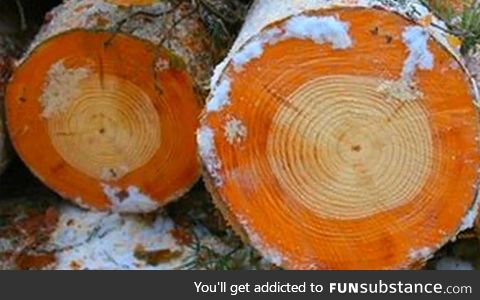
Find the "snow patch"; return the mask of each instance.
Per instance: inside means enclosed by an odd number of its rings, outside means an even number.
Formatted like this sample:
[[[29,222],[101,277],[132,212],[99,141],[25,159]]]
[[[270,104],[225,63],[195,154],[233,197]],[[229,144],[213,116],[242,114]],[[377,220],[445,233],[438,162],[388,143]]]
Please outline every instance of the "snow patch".
[[[59,212],[59,220],[56,230],[52,235],[46,249],[56,253],[57,263],[56,269],[64,270],[77,269],[137,270],[142,269],[173,269],[182,264],[182,258],[180,257],[167,261],[155,266],[151,265],[135,256],[135,249],[140,246],[149,251],[169,250],[176,251],[180,247],[170,233],[175,226],[170,218],[158,214],[153,223],[144,221],[140,216],[114,214],[86,211],[70,205],[64,205]]]
[[[414,82],[410,82],[402,79],[395,81],[383,81],[378,87],[377,91],[383,94],[387,97],[387,101],[391,101],[396,100],[404,102],[414,101],[423,97],[423,93],[418,90]]]
[[[230,102],[231,82],[229,78],[225,78],[213,91],[213,95],[211,99],[208,102],[206,106],[206,111],[209,112],[216,112],[220,111],[226,106],[230,104]]]
[[[63,59],[52,65],[47,74],[47,79],[43,90],[43,94],[40,100],[43,109],[42,116],[48,118],[52,116],[56,113],[65,111],[71,103],[74,100],[81,94],[81,90],[79,88],[80,83],[90,75],[91,71],[86,68],[75,68],[69,69],[65,67]]]
[[[262,41],[258,40],[257,41],[251,42],[235,55],[234,56],[232,60],[234,65],[235,69],[239,70],[243,65],[256,58],[260,58],[263,53],[263,45]]]
[[[264,45],[268,44],[272,45],[285,38],[282,34],[283,34],[282,30],[277,28],[273,28],[261,33],[259,37],[255,39],[235,54],[232,59],[233,64],[236,71],[240,71],[244,65],[248,63],[252,60],[261,57],[264,51]]]
[[[266,261],[273,264],[277,266],[282,266],[283,260],[283,255],[278,251],[272,248],[264,246],[263,242],[259,235],[255,233],[250,232],[249,234],[249,238],[251,243],[262,255]]]
[[[286,37],[294,37],[304,39],[309,39],[318,44],[331,43],[334,49],[346,49],[352,46],[353,42],[349,35],[349,26],[347,23],[340,21],[338,18],[331,16],[322,17],[301,15],[293,17],[289,20],[287,22],[285,26],[286,34],[285,32]]]
[[[419,26],[408,26],[402,35],[403,40],[409,50],[409,55],[404,64],[402,74],[402,78],[408,81],[412,81],[414,75],[417,68],[424,70],[432,70],[434,63],[434,58],[433,54],[429,51],[428,46],[429,34],[423,27]]]
[[[352,46],[352,40],[348,34],[349,26],[347,23],[343,22],[332,16],[322,17],[300,15],[293,17],[287,21],[283,29],[275,28],[267,30],[247,44],[232,57],[233,66],[236,71],[240,71],[244,65],[255,59],[261,57],[264,51],[264,46],[268,44],[273,45],[279,42],[290,38],[309,39],[319,44],[327,43],[331,43],[334,49],[345,49]]]
[[[422,248],[413,250],[410,251],[409,256],[412,259],[418,261],[423,261],[428,259],[433,256],[434,252],[433,250],[427,247]]]
[[[236,143],[240,143],[245,140],[245,139],[247,135],[247,129],[243,123],[243,122],[238,119],[234,117],[231,117],[226,123],[224,127],[224,134],[228,142],[232,145]]]
[[[273,28],[264,31],[251,41],[247,43],[232,56],[231,61],[235,71],[240,72],[244,66],[253,60],[263,56],[265,44],[272,45],[289,38],[310,39],[318,44],[331,43],[334,49],[345,49],[351,47],[353,43],[349,35],[349,25],[335,17],[331,16],[323,17],[299,15],[293,17],[285,24],[284,28]],[[224,107],[230,104],[231,80],[227,77],[220,81],[221,72],[217,70],[211,80],[212,97],[205,107],[208,113],[221,111]],[[226,66],[225,62],[220,65]]]
[[[97,211],[97,209],[92,207],[92,206],[88,204],[79,196],[78,196],[74,198],[73,199],[73,203],[74,203],[81,208],[87,210],[93,211]]]
[[[465,231],[465,230],[473,228],[475,225],[476,219],[477,219],[480,208],[480,194],[476,196],[476,199],[474,204],[470,210],[467,213],[463,219],[462,222],[459,232]]]
[[[110,201],[112,205],[112,211],[119,213],[148,213],[156,210],[159,206],[159,204],[146,195],[142,193],[138,187],[132,186],[128,187],[127,190],[123,190],[117,187],[112,187],[103,183],[102,185],[104,193]]]
[[[221,167],[222,165],[217,155],[216,150],[214,138],[214,132],[210,127],[204,126],[198,130],[197,135],[197,142],[199,149],[199,153],[206,167],[208,172],[213,179],[214,183],[217,187],[223,185],[223,180],[220,174]]]
[[[315,0],[291,1],[264,0],[254,2],[247,17],[244,25],[228,56],[215,70],[215,75],[212,79],[212,84],[216,84],[221,76],[225,71],[231,58],[250,40],[259,34],[263,28],[275,23],[301,14],[307,11],[327,10],[332,8],[345,7],[350,7],[381,8],[401,15],[420,23],[427,18],[431,19],[431,22],[427,23],[425,28],[435,40],[439,42],[448,49],[457,60],[461,58],[459,47],[453,47],[448,41],[447,27],[445,23],[436,16],[431,14],[431,11],[419,0],[398,1],[390,0]]]
[[[245,231],[249,239],[250,243],[254,248],[258,250],[263,257],[264,260],[277,266],[283,266],[284,258],[281,252],[271,246],[267,246],[265,242],[263,241],[262,237],[253,230],[249,220],[243,216],[237,216],[238,220],[242,227]]]

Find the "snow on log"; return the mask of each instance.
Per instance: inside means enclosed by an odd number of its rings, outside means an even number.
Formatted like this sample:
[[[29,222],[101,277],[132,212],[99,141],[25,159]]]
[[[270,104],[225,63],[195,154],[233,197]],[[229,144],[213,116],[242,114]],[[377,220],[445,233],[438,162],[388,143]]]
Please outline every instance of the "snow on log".
[[[195,198],[176,206],[196,222],[184,223],[181,216],[164,211],[147,214],[122,214],[110,212],[94,212],[85,210],[66,202],[59,203],[53,199],[51,194],[37,190],[35,195],[15,197],[10,197],[8,201],[0,201],[0,214],[3,222],[0,228],[0,269],[5,270],[159,270],[186,269],[217,269],[227,263],[233,268],[246,269],[258,268],[269,269],[274,267],[263,261],[250,247],[242,247],[238,241],[228,234],[221,237],[211,232],[206,221],[217,219],[214,214],[208,215],[196,208],[201,199]]]
[[[226,60],[217,67],[212,83],[212,93],[203,115],[197,137],[207,183],[218,205],[238,232],[272,262],[290,269],[402,269],[419,267],[437,250],[461,231],[472,226],[478,211],[477,189],[479,164],[477,88],[460,59],[458,39],[445,33],[443,23],[415,0],[391,6],[394,1],[323,1],[319,0],[287,1],[261,0],[254,3],[243,29]]]
[[[176,241],[171,234],[174,228],[174,224],[171,219],[161,214],[156,215],[152,222],[142,221],[142,216],[130,215],[121,215],[116,213],[96,212],[83,211],[75,207],[64,205],[59,208],[59,220],[54,232],[51,234],[49,242],[44,247],[47,252],[56,253],[56,261],[53,269],[68,270],[75,269],[86,270],[96,270],[100,269],[117,270],[123,270],[174,269],[180,266],[188,255]]]
[[[40,179],[59,194],[86,208],[119,212],[150,212],[182,195],[197,181],[201,172],[196,156],[195,132],[201,107],[203,88],[210,75],[212,60],[208,36],[195,6],[184,1],[69,0],[49,13],[49,23],[43,27],[17,68],[7,89],[6,103],[8,124],[14,146],[23,160]]]

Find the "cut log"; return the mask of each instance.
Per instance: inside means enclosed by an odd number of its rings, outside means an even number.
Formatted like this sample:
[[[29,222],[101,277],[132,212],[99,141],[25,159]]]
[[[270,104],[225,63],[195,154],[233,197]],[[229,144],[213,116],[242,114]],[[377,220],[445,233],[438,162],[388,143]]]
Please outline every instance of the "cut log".
[[[201,172],[196,156],[195,132],[202,103],[202,90],[210,75],[212,60],[208,36],[195,7],[184,1],[134,1],[70,0],[52,11],[49,16],[51,20],[41,31],[14,74],[8,87],[6,99],[8,124],[13,143],[20,156],[34,173],[56,192],[86,208],[122,212],[150,212],[184,194],[197,180]]]
[[[44,14],[51,5],[54,0],[49,0],[37,2],[28,2],[21,0],[15,1],[2,1],[0,4],[0,176],[11,159],[11,147],[7,137],[7,131],[5,122],[4,99],[5,89],[14,66],[14,63],[19,57],[31,41],[36,31],[40,26],[41,22],[37,16]]]
[[[197,137],[207,184],[217,204],[237,231],[271,261],[288,269],[398,269],[418,267],[438,249],[462,230],[472,225],[478,206],[476,199],[479,163],[478,150],[479,121],[476,106],[478,93],[471,77],[459,60],[459,48],[440,28],[444,25],[415,0],[395,7],[382,4],[387,1],[287,1],[263,0],[255,2],[243,29],[229,56],[217,69],[212,84],[212,94],[204,111]]]

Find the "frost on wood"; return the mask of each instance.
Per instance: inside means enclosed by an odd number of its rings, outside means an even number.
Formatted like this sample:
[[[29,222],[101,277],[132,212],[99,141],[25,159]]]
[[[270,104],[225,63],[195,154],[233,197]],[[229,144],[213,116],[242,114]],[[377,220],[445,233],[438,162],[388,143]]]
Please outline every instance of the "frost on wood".
[[[197,137],[197,142],[199,149],[200,155],[209,174],[213,178],[215,186],[220,186],[224,183],[220,175],[221,163],[217,155],[214,138],[214,132],[210,127],[204,126],[198,130]]]
[[[460,232],[473,228],[477,219],[480,208],[480,194],[478,194],[473,205],[467,213],[463,219],[462,222],[459,232]]]
[[[206,213],[211,208],[199,209],[205,203],[200,199],[181,204],[178,208],[194,220],[193,224],[186,224],[178,218],[170,218],[168,213],[162,212],[143,215],[108,213],[84,210],[64,202],[50,202],[52,195],[48,192],[44,193],[33,192],[29,197],[11,198],[7,201],[0,201],[0,216],[4,217],[0,230],[0,269],[46,269],[75,270],[92,269],[139,270],[215,269],[227,265],[240,269],[272,269],[271,265],[266,264],[249,246],[244,246],[235,238],[230,230],[225,230],[224,224],[218,224],[218,215]],[[36,260],[46,254],[52,259],[47,263],[30,261],[23,263],[17,258],[26,257]],[[213,234],[211,229],[223,231],[220,235]]]
[[[87,212],[76,207],[66,205],[61,207],[58,225],[45,249],[56,253],[57,262],[56,269],[66,270],[71,269],[118,269],[122,270],[135,269],[174,269],[182,263],[182,255],[178,255],[172,259],[159,262],[157,266],[149,264],[136,255],[136,250],[141,248],[145,251],[168,251],[176,254],[180,247],[170,233],[174,226],[172,220],[164,216],[158,215],[152,223],[142,220],[140,216],[124,216],[116,214]]]
[[[213,96],[212,97],[208,102],[206,106],[206,111],[209,112],[216,112],[220,111],[226,106],[230,104],[230,102],[231,82],[229,78],[226,78],[222,80],[222,82],[215,89],[213,92]]]
[[[444,46],[458,59],[460,58],[460,50],[458,46],[452,46],[448,41],[447,27],[444,22],[431,13],[429,9],[420,1],[416,0],[402,1],[378,0],[360,0],[356,1],[334,0],[313,0],[291,1],[265,0],[255,1],[249,14],[246,19],[245,23],[228,56],[222,63],[218,65],[212,78],[212,85],[216,85],[232,59],[248,42],[256,37],[266,28],[273,23],[289,18],[298,16],[307,11],[334,9],[341,7],[352,7],[379,8],[394,12],[420,23],[425,17],[432,21],[424,29],[428,33]]]
[[[405,61],[400,79],[395,81],[385,81],[380,84],[378,91],[386,95],[387,100],[410,101],[421,99],[423,95],[416,87],[414,77],[417,69],[428,70],[432,70],[434,63],[434,57],[428,48],[429,33],[422,27],[418,26],[410,26],[405,29],[402,35],[404,42],[408,49],[409,55]]]
[[[310,11],[331,9],[341,7],[365,7],[370,8],[377,7],[394,12],[413,20],[417,22],[427,19],[431,21],[423,29],[426,34],[430,35],[447,49],[460,63],[460,47],[449,44],[449,39],[450,35],[446,34],[446,24],[441,20],[431,13],[429,9],[418,0],[404,1],[366,0],[353,1],[333,0],[313,0],[291,1],[263,0],[261,1],[255,1],[242,29],[228,56],[222,63],[217,66],[211,81],[211,86],[213,91],[229,64],[248,42],[257,39],[268,26],[276,22],[289,18],[299,17],[306,11]],[[420,32],[422,28],[418,26],[411,26],[418,29],[403,33],[407,38]],[[415,43],[411,43],[412,49],[415,48]],[[478,91],[475,86],[475,94],[478,95]],[[405,65],[409,67],[414,66],[410,64]],[[258,49],[254,53],[259,53]],[[407,67],[404,72],[407,73]]]
[[[268,262],[278,266],[281,266],[284,260],[283,256],[280,251],[266,245],[260,235],[259,235],[253,230],[249,221],[244,217],[240,216],[238,220],[246,232],[249,239],[250,244],[261,253],[265,260],[269,261]]]
[[[304,39],[309,39],[319,44],[328,43],[332,44],[334,49],[345,49],[352,46],[352,41],[348,32],[349,26],[345,23],[332,16],[320,17],[314,17],[301,15],[294,17],[287,21],[285,27],[286,33],[286,37],[294,37]]]
[[[410,250],[409,257],[414,260],[417,261],[424,261],[430,258],[434,255],[434,251],[432,249],[425,247],[423,248]]]
[[[404,67],[402,73],[402,78],[408,81],[412,81],[417,68],[424,70],[429,70],[433,68],[434,63],[434,59],[433,54],[429,51],[428,46],[429,35],[427,31],[423,28],[419,26],[410,26],[404,31],[403,35],[403,40],[407,47],[409,51],[409,55],[404,64]]]
[[[418,90],[414,82],[409,82],[403,79],[395,81],[384,81],[379,85],[378,90],[379,92],[384,94],[387,98],[387,101],[391,101],[396,100],[404,102],[412,101],[420,99],[423,97],[423,93]]]
[[[230,144],[232,145],[244,141],[247,135],[247,129],[243,123],[238,119],[234,117],[231,117],[226,123],[224,127],[224,131],[225,137]]]
[[[284,38],[283,37],[283,31],[277,28],[274,28],[267,30],[258,37],[248,44],[242,49],[235,54],[232,59],[235,68],[238,72],[246,64],[252,60],[261,57],[264,51],[264,45],[268,44],[272,45]]]
[[[238,71],[246,64],[252,60],[261,57],[264,51],[265,45],[273,45],[281,41],[291,38],[295,38],[307,40],[311,40],[317,44],[330,43],[334,49],[345,49],[352,46],[352,41],[348,33],[349,27],[347,23],[341,21],[337,18],[332,16],[320,17],[300,15],[288,20],[282,29],[277,28],[269,29],[262,33],[247,44],[233,56],[232,61],[235,69]]]
[[[128,190],[123,190],[117,187],[112,187],[108,185],[104,184],[103,189],[105,194],[111,203],[112,207],[112,211],[120,213],[146,213],[154,211],[159,208],[159,204],[146,195],[142,193],[138,187],[131,186],[126,189]]]
[[[236,52],[231,59],[235,71],[240,72],[246,64],[263,56],[265,45],[274,45],[277,43],[290,38],[308,39],[318,44],[330,43],[334,49],[345,49],[351,47],[353,43],[348,33],[349,25],[333,16],[319,17],[301,15],[293,17],[285,24],[284,28],[276,28],[268,29],[258,35]],[[219,79],[220,73],[216,71],[211,81],[212,99],[208,101],[206,111],[209,112],[217,112],[222,110],[226,105],[230,104],[231,79],[226,77],[216,86]]]
[[[66,68],[63,61],[59,61],[52,65],[48,72],[46,81],[40,101],[43,109],[42,116],[48,119],[56,113],[65,111],[68,107],[82,92],[79,87],[80,83],[88,77],[90,73],[90,70],[86,68],[71,68],[73,69]]]

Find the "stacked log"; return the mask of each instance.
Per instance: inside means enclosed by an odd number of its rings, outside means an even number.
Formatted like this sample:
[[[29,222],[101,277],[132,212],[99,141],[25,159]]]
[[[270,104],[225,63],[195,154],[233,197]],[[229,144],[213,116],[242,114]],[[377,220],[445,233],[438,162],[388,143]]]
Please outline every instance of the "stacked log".
[[[210,42],[196,6],[188,1],[69,0],[52,11],[48,16],[49,22],[42,29],[15,71],[7,90],[6,101],[8,125],[14,147],[27,166],[47,185],[59,194],[85,208],[121,212],[143,213],[153,211],[184,194],[198,179],[201,172],[196,156],[195,136],[205,85],[210,75],[212,60]]]
[[[288,1],[261,0],[255,2],[241,32],[228,57],[217,69],[212,84],[212,93],[204,111],[197,137],[207,184],[219,207],[239,234],[273,262],[288,269],[398,269],[419,267],[440,248],[460,231],[472,226],[478,210],[477,192],[479,161],[478,151],[479,121],[477,109],[478,92],[473,80],[460,60],[459,45],[454,37],[447,34],[443,23],[417,1],[387,5],[387,1],[324,1],[320,0]]]

